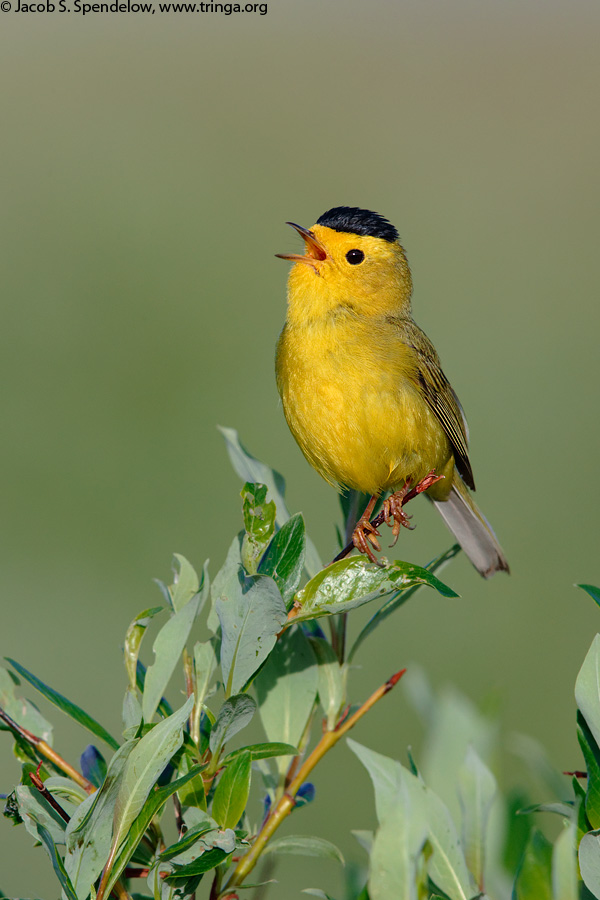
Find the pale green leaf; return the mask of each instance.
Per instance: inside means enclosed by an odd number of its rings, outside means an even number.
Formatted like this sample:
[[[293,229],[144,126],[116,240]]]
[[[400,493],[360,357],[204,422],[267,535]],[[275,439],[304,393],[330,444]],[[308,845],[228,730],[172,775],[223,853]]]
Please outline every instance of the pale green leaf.
[[[255,686],[261,720],[268,740],[274,742],[282,742],[297,746],[304,732],[316,698],[318,682],[318,669],[313,649],[300,629],[292,629],[282,635],[256,679]],[[290,762],[284,756],[278,760],[278,768],[283,771]]]
[[[333,729],[339,716],[342,707],[345,701],[347,668],[340,666],[336,653],[326,639],[310,636],[309,640],[316,657],[318,665],[318,690],[319,700],[326,717],[328,730]]]
[[[11,675],[5,668],[0,667],[0,707],[18,724],[46,742],[51,746],[53,726],[48,721],[29,700],[16,696],[15,685],[16,677]]]
[[[124,647],[124,653],[126,669],[128,674],[131,692],[135,692],[137,681],[137,664],[142,640],[147,627],[154,616],[161,612],[164,608],[156,606],[143,611],[136,616],[128,627],[125,638]]]
[[[183,742],[183,727],[192,709],[194,699],[191,695],[182,708],[157,724],[138,742],[129,755],[121,778],[121,782],[114,809],[113,837],[106,870],[102,880],[106,878],[118,851],[134,821],[140,813],[148,795],[167,764]]]
[[[470,876],[455,827],[447,807],[421,780],[398,763],[348,739],[348,745],[366,767],[374,786],[378,819],[382,825],[396,806],[398,795],[407,790],[410,796],[411,808],[420,810],[427,824],[429,842],[433,851],[428,863],[429,876],[436,886],[446,893],[451,900],[468,900],[473,894]]]
[[[418,900],[418,888],[417,863],[428,835],[428,827],[423,807],[417,803],[404,783],[394,798],[396,802],[375,834],[370,857],[370,871],[368,885],[370,900],[389,900],[394,897],[400,900]]]
[[[256,702],[246,694],[237,694],[225,701],[220,710],[211,732],[209,745],[213,756],[218,759],[223,745],[235,735],[249,724],[256,710]]]
[[[199,776],[204,766],[195,766],[180,778],[152,791],[148,796],[142,808],[128,830],[125,840],[112,864],[110,877],[107,883],[106,892],[109,893],[125,868],[143,837],[153,818],[158,815],[163,806],[172,795],[194,779]]]
[[[277,634],[282,630],[287,618],[285,606],[278,588],[271,578],[259,575],[251,576],[246,575],[241,565],[236,559],[234,543],[225,566],[215,580],[213,587],[213,597],[222,632],[221,663],[226,697],[239,693],[266,659],[275,644]]]
[[[575,822],[569,822],[555,841],[552,859],[552,878],[553,900],[579,900],[577,857],[577,831]]]
[[[396,802],[395,798],[402,788],[403,778],[401,764],[348,738],[347,744],[367,770],[373,784],[375,795],[375,802],[378,821],[381,825],[386,820],[393,810]]]
[[[344,865],[344,859],[340,850],[332,843],[324,839],[311,835],[287,835],[270,841],[264,851],[263,856],[270,853],[307,856],[327,859],[331,859]]]
[[[37,825],[42,825],[48,832],[56,844],[65,844],[65,835],[66,823],[56,810],[49,804],[35,788],[21,784],[18,784],[15,791],[19,810],[27,831],[38,841]]]
[[[579,845],[578,855],[580,871],[584,883],[594,897],[600,897],[600,830],[589,832],[583,836]]]
[[[66,829],[66,838],[67,850],[65,858],[65,866],[80,900],[85,900],[89,891],[89,885],[94,883],[102,870],[110,850],[114,813],[114,805],[121,786],[121,779],[128,757],[138,742],[133,740],[122,745],[110,761],[106,777],[100,790],[90,796],[77,808]]]
[[[169,588],[169,592],[173,609],[176,613],[182,610],[199,591],[206,592],[208,587],[206,575],[206,563],[201,583],[194,568],[188,560],[182,555],[175,553],[174,557],[180,568],[174,572],[174,583]]]
[[[600,747],[600,634],[597,634],[594,639],[581,668],[576,681],[575,694],[577,705],[586,721],[596,742]]]
[[[217,639],[213,638],[205,643],[198,642],[194,645],[193,656],[193,670],[195,703],[190,730],[193,740],[198,744],[200,739],[200,721],[206,699],[209,693],[213,675],[217,665],[217,656],[215,650]]]
[[[462,838],[465,856],[468,866],[478,885],[483,886],[485,856],[487,841],[487,828],[492,805],[497,789],[496,781],[492,773],[482,761],[473,747],[469,746],[463,765],[458,773],[458,791],[462,809]]]
[[[165,690],[176,667],[180,662],[180,657],[189,637],[193,623],[203,604],[207,593],[196,593],[179,611],[175,612],[158,633],[153,645],[154,663],[147,668],[142,701],[142,709],[144,721],[148,723],[152,720]]]

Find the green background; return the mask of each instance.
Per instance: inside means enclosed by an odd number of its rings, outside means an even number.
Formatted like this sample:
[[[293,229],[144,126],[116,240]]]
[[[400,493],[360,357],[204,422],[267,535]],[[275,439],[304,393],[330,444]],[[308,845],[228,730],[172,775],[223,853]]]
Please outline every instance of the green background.
[[[207,557],[214,576],[240,523],[239,481],[230,468],[216,424],[236,426],[247,448],[286,475],[290,510],[302,510],[324,560],[335,552],[336,494],[308,467],[287,430],[273,382],[274,345],[284,317],[287,264],[272,256],[299,247],[285,219],[309,226],[330,206],[346,204],[376,209],[398,226],[413,269],[415,318],[431,337],[469,417],[477,498],[504,545],[513,573],[485,583],[461,557],[443,575],[463,598],[450,601],[425,591],[367,644],[350,679],[353,699],[363,699],[395,670],[416,660],[437,687],[452,682],[475,701],[498,707],[507,734],[524,731],[543,741],[560,770],[580,766],[574,733],[573,681],[600,620],[599,612],[573,582],[598,582],[598,278],[598,3],[475,0],[424,2],[268,0],[268,15],[0,14],[2,228],[2,441],[1,648],[117,732],[125,675],[120,650],[125,628],[138,611],[161,601],[152,577],[169,579],[172,551],[182,552],[199,568]],[[357,860],[365,858],[348,829],[373,827],[373,804],[366,776],[345,746],[316,771],[317,799],[287,830],[323,834]],[[31,851],[29,836],[5,823],[0,844],[1,888],[13,897],[55,897],[54,878],[42,850]],[[419,746],[419,727],[400,686],[352,735],[375,749],[404,758],[406,745]],[[433,510],[421,500],[412,507],[417,530],[401,535],[397,555],[422,564],[449,545],[449,535]],[[291,898],[310,885],[342,893],[335,864],[283,859],[272,896]],[[73,761],[88,741],[62,716],[54,743]],[[4,735],[0,790],[10,790],[18,772]],[[509,754],[505,777],[517,777]]]

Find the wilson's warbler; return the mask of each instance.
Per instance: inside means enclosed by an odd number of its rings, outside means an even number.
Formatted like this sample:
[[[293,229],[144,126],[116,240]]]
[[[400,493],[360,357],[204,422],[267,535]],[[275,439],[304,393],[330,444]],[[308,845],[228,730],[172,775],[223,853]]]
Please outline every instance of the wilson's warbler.
[[[436,349],[411,317],[412,276],[396,229],[381,215],[361,208],[337,207],[325,212],[310,230],[289,222],[304,239],[305,254],[276,254],[295,263],[289,274],[287,319],[278,342],[276,360],[277,383],[287,422],[305,457],[326,480],[340,489],[349,488],[373,495],[353,534],[353,544],[376,562],[370,545],[380,550],[377,530],[368,523],[378,495],[392,490],[393,494],[384,503],[385,522],[394,526],[394,538],[408,521],[402,507],[409,493],[424,489],[478,571],[487,577],[500,570],[508,571],[508,563],[493,531],[472,500],[468,489],[475,488],[468,452],[468,427],[459,401],[442,370]]]

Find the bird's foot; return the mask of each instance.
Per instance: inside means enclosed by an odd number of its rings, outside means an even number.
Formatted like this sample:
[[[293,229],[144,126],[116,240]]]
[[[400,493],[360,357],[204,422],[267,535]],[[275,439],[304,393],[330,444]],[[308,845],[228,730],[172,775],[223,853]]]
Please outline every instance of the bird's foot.
[[[371,523],[368,515],[363,514],[356,525],[352,535],[352,543],[360,552],[365,554],[371,562],[381,566],[383,565],[374,555],[372,547],[379,552],[381,548],[378,538],[381,535],[376,526]]]
[[[410,480],[407,480],[402,488],[395,492],[383,502],[383,516],[387,525],[392,527],[393,540],[390,546],[394,547],[403,526],[411,530],[415,527],[410,525],[410,517],[402,510],[405,504],[429,488],[445,476],[436,475],[434,469],[412,488]]]

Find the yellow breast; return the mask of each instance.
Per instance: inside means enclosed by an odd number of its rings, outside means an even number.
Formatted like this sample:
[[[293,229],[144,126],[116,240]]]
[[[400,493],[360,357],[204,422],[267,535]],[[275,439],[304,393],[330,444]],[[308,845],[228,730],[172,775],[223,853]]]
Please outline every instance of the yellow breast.
[[[350,311],[340,310],[337,315],[304,324],[285,325],[278,344],[276,365],[278,386],[289,427],[307,459],[328,482],[372,494],[400,487],[408,478],[414,484],[432,470],[447,476],[441,492],[450,491],[453,459],[449,442],[439,422],[419,393],[413,352],[403,341],[399,328],[382,320],[365,319]]]

